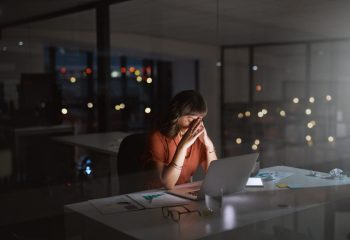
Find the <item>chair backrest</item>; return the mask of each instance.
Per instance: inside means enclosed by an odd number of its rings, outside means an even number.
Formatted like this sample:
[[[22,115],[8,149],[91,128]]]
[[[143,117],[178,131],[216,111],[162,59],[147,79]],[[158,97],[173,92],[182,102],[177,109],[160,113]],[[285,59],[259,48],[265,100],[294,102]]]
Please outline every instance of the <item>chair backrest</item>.
[[[124,138],[120,144],[117,159],[117,170],[119,182],[119,194],[123,194],[143,190],[144,186],[144,182],[145,168],[144,170],[141,157],[143,156],[147,142],[148,137],[148,133],[135,133],[137,134],[132,134]]]

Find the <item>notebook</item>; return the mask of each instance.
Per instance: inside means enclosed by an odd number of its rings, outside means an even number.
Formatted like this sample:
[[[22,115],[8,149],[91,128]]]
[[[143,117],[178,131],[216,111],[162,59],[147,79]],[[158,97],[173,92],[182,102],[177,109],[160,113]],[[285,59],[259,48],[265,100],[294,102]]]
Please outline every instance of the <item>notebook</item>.
[[[194,200],[199,200],[203,199],[206,194],[213,197],[218,196],[235,193],[243,190],[247,183],[249,177],[256,161],[258,159],[259,153],[253,153],[249,154],[224,158],[216,160],[211,163],[209,167],[206,175],[203,181],[195,186],[188,187],[169,190],[168,189],[167,193],[186,198]]]

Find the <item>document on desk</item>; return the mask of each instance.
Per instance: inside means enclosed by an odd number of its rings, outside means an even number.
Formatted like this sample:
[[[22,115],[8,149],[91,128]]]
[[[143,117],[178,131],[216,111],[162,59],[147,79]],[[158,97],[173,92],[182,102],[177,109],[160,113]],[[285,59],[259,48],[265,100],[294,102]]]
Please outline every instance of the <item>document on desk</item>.
[[[293,175],[293,173],[291,172],[278,171],[264,170],[260,170],[258,174],[257,173],[257,177],[261,178],[264,182],[272,181],[277,182],[280,180],[281,180]]]
[[[158,191],[154,192],[144,192],[128,194],[128,196],[141,205],[146,208],[154,208],[165,207],[183,205],[191,203],[191,200],[186,199],[182,198],[169,194],[168,194],[163,191]]]
[[[132,211],[137,210],[144,209],[144,207],[136,202],[125,195],[120,195],[122,196],[116,196],[104,198],[89,200],[88,202],[98,209],[102,214],[109,214],[128,211]]]

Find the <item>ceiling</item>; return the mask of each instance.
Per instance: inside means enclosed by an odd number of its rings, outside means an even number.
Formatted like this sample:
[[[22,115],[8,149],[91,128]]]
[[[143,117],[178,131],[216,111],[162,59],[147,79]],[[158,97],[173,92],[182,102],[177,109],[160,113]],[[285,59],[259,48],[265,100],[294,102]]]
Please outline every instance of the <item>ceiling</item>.
[[[168,0],[133,0],[111,5],[110,9],[111,21],[111,31],[117,33],[127,33],[173,39],[189,42],[213,45],[245,44],[307,40],[341,38],[350,38],[350,24],[350,0],[302,0],[298,1],[292,0],[187,0],[180,1]],[[42,0],[20,1],[16,0],[8,1],[4,0],[0,5],[0,23],[18,20],[39,14],[45,14],[57,10],[88,3],[94,1],[88,0],[66,0],[54,1]],[[79,31],[95,31],[95,10],[91,10],[52,19],[24,25],[32,29],[49,29]]]

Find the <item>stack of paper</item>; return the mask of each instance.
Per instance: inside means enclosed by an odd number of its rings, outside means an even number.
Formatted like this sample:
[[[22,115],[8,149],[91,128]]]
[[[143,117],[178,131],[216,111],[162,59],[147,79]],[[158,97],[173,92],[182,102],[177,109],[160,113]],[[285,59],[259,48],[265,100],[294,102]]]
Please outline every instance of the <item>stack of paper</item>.
[[[120,195],[122,196],[116,196],[105,198],[104,198],[89,200],[90,203],[95,207],[103,214],[110,214],[120,212],[131,211],[135,210],[144,209],[145,208],[125,195]]]
[[[189,200],[178,197],[168,194],[163,191],[159,191],[155,192],[148,192],[128,194],[128,196],[138,203],[146,208],[152,208],[167,207],[172,206],[183,205],[191,203],[191,201]]]

